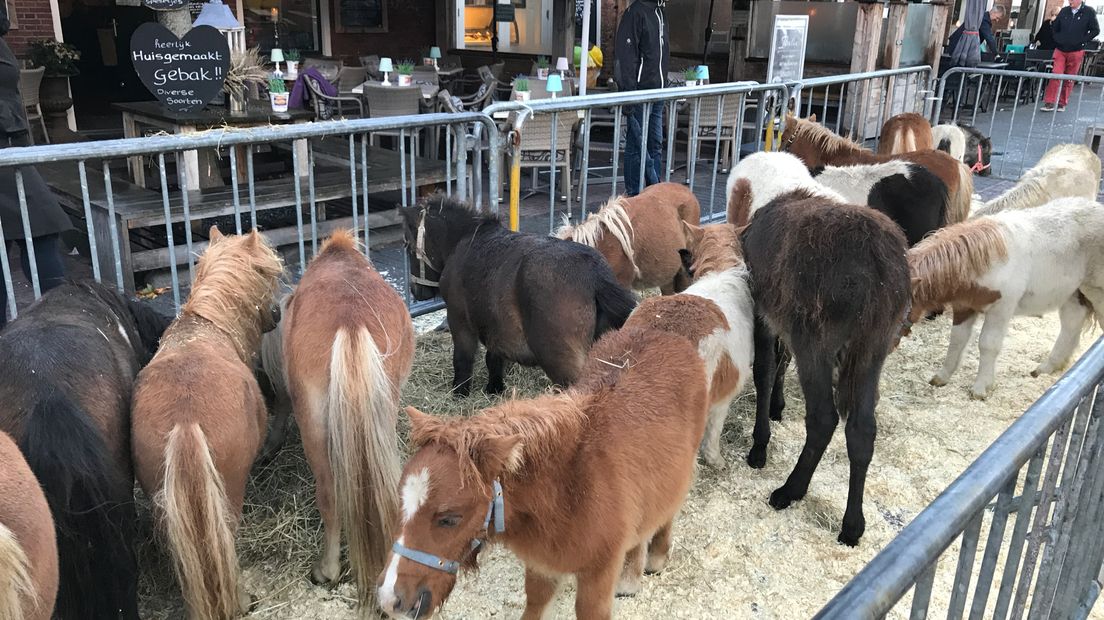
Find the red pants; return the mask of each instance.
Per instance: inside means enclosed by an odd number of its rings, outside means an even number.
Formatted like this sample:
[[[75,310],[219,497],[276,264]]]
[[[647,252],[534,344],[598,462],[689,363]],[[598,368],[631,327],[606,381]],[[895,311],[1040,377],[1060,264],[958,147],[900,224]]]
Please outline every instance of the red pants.
[[[1053,74],[1078,75],[1084,56],[1084,51],[1066,52],[1055,49],[1053,53]],[[1045,93],[1045,102],[1052,105],[1056,103],[1064,108],[1068,103],[1069,97],[1074,85],[1073,81],[1050,80]],[[1061,91],[1059,98],[1059,87]]]

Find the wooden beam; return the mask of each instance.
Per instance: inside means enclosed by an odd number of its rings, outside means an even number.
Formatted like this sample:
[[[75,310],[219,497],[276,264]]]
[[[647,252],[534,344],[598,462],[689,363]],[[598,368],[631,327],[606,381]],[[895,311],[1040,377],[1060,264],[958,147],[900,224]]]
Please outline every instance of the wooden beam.
[[[901,0],[891,0],[887,5],[888,11],[885,37],[882,43],[882,69],[894,69],[899,67],[905,33],[905,27],[909,4]],[[891,77],[886,80],[886,94],[882,118],[887,119],[894,115],[895,78]]]
[[[883,4],[879,3],[860,2],[856,18],[856,25],[850,74],[875,71],[880,48]],[[860,134],[865,132],[866,122],[865,118],[871,107],[866,104],[871,94],[870,81],[860,80],[849,83],[847,109],[841,108],[840,113],[846,113],[847,124],[841,125],[848,128],[855,139],[861,141],[865,136]],[[853,112],[855,126],[849,126]]]
[[[925,53],[925,63],[932,67],[932,76],[938,76],[944,43],[947,37],[947,32],[951,8],[951,3],[941,0],[933,0],[931,3],[933,11],[929,39]],[[938,87],[933,80],[929,86],[933,91]],[[931,112],[932,117],[937,116],[938,110]],[[934,124],[938,118],[930,118]],[[933,98],[936,93],[932,93]]]

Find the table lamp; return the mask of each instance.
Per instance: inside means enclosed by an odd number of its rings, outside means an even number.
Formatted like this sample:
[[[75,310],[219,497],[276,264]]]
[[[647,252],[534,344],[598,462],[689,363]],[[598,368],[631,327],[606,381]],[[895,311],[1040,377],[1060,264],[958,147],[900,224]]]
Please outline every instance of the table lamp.
[[[273,48],[270,53],[270,59],[276,66],[275,75],[282,75],[282,72],[280,68],[280,63],[284,61],[282,49],[278,48]]]
[[[550,93],[552,98],[556,98],[556,94],[563,91],[563,84],[561,76],[554,74],[550,74],[547,79],[546,90]]]
[[[697,77],[701,82],[703,84],[707,83],[709,79],[709,68],[705,65],[700,65],[697,69]]]
[[[382,57],[379,62],[379,71],[384,73],[384,78],[381,83],[387,86],[391,85],[388,74],[394,70],[393,68],[392,59],[388,57]]]
[[[442,56],[440,48],[436,46],[430,47],[429,56],[433,60],[434,68],[439,69],[438,65],[438,61]]]
[[[569,60],[565,57],[559,57],[556,66],[556,70],[560,72],[560,79],[564,78],[564,72],[569,71]]]

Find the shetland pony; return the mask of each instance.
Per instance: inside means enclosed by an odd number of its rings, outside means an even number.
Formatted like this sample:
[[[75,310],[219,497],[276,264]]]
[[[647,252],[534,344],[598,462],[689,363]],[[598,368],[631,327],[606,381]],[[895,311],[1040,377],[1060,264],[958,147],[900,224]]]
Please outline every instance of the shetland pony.
[[[0,427],[17,441],[44,492],[56,522],[60,578],[55,611],[58,618],[138,618],[135,543],[136,518],[133,494],[134,477],[130,457],[130,402],[135,376],[151,357],[169,320],[147,305],[124,297],[112,288],[93,282],[64,283],[48,292],[0,332],[0,422]]]
[[[950,200],[946,220],[951,223],[963,221],[969,213],[973,189],[973,180],[969,168],[942,151],[927,150],[893,155],[882,155],[876,154],[816,123],[816,116],[812,115],[807,119],[800,119],[791,115],[786,118],[785,127],[780,142],[783,150],[798,156],[811,169],[829,165],[839,166],[882,163],[895,160],[910,162],[922,166],[941,179],[946,186]]]
[[[209,245],[197,263],[191,293],[180,314],[166,332],[156,355],[138,375],[132,403],[132,450],[137,480],[154,504],[154,513],[164,532],[190,616],[207,619],[233,618],[248,609],[249,599],[241,588],[234,540],[248,475],[263,438],[267,414],[265,403],[252,369],[262,333],[276,326],[277,313],[274,299],[283,262],[256,230],[246,235],[225,236],[212,226]]]
[[[683,233],[682,222],[697,225],[700,220],[700,204],[689,188],[677,183],[660,183],[648,187],[636,197],[620,196],[607,203],[596,213],[589,215],[583,223],[573,226],[567,223],[556,232],[555,236],[594,247],[605,257],[619,283],[624,287],[642,290],[658,287],[665,296],[685,289],[690,283],[679,259],[679,252],[686,249],[686,240]]]
[[[878,144],[877,153],[883,155],[893,155],[933,149],[932,133],[929,121],[922,115],[915,113],[902,113],[889,118],[885,122],[882,127]]]
[[[422,201],[418,206],[401,210],[411,267],[411,292],[419,301],[433,297],[439,291],[445,302],[453,342],[454,394],[465,397],[470,391],[473,364],[479,343],[485,344],[488,375],[487,393],[499,393],[505,389],[503,378],[507,361],[540,366],[554,383],[569,385],[579,376],[592,343],[609,329],[620,328],[636,304],[632,293],[618,283],[604,257],[593,247],[540,235],[511,232],[495,216],[476,212],[461,202],[438,193]]]
[[[1050,148],[1033,168],[1024,173],[1014,187],[993,200],[975,207],[970,217],[989,215],[1007,210],[1033,208],[1060,198],[1077,197],[1095,200],[1100,190],[1101,174],[1101,159],[1087,146],[1076,144],[1062,144]]]
[[[7,620],[49,620],[53,615],[58,584],[58,552],[55,540],[54,524],[49,507],[38,482],[14,441],[5,432],[0,432],[0,618]]]
[[[928,310],[950,304],[953,311],[953,326],[945,362],[930,382],[938,387],[946,384],[957,369],[980,313],[986,315],[979,339],[979,369],[970,393],[976,399],[985,399],[993,386],[995,361],[1013,315],[1039,315],[1057,309],[1062,329],[1047,359],[1040,363],[1031,375],[1054,373],[1066,366],[1089,319],[1104,322],[1104,206],[1084,198],[1063,198],[1034,209],[1002,212],[943,229],[911,250],[908,257],[913,279],[913,299],[909,322],[915,322]]]
[[[346,230],[336,230],[307,269],[287,305],[287,313],[282,321],[284,366],[290,395],[305,453],[316,479],[316,498],[325,528],[324,546],[311,574],[316,583],[333,582],[340,577],[340,544],[343,523],[349,543],[349,554],[361,604],[369,604],[374,591],[372,583],[383,566],[398,516],[398,485],[400,458],[396,428],[399,394],[411,370],[414,348],[414,331],[410,316],[400,295],[383,279],[357,247],[355,237]]]
[[[702,227],[685,224],[690,248],[683,251],[688,258],[688,269],[696,281],[681,294],[663,297],[653,297],[643,300],[626,322],[624,328],[637,327],[666,331],[686,337],[695,346],[705,365],[710,410],[700,453],[707,463],[716,468],[724,467],[725,463],[720,450],[720,436],[732,400],[742,392],[751,372],[753,358],[754,308],[748,284],[748,272],[739,253],[736,228],[728,224],[718,224]]]
[[[642,571],[660,572],[668,561],[673,521],[690,488],[697,449],[706,423],[708,399],[704,366],[695,349],[683,336],[629,327],[606,335],[594,346],[582,380],[568,391],[527,400],[508,401],[472,417],[438,418],[407,408],[412,427],[412,443],[419,448],[405,466],[401,483],[402,524],[387,567],[378,578],[380,609],[395,617],[428,618],[446,601],[461,568],[474,568],[484,541],[504,543],[526,565],[525,588],[527,601],[523,619],[540,619],[563,576],[577,576],[576,617],[610,618],[614,593],[632,594],[639,590]]]
[[[972,126],[961,124],[941,124],[932,128],[932,140],[937,150],[946,152],[969,167],[972,172],[981,176],[989,176],[991,172],[991,166],[992,144],[990,139],[977,129]]]
[[[864,206],[850,205],[815,194],[786,176],[786,156],[764,152],[765,160],[776,159],[781,164],[770,177],[754,176],[739,184],[752,196],[737,200],[728,217],[741,226],[748,211],[739,205],[753,203],[760,187],[776,197],[755,212],[739,237],[751,276],[751,289],[759,319],[756,328],[782,340],[794,356],[806,402],[806,443],[795,468],[784,485],[771,495],[770,504],[779,510],[804,497],[813,474],[841,416],[846,420],[845,432],[851,469],[848,500],[838,541],[855,546],[866,528],[862,505],[866,473],[873,454],[878,383],[884,360],[894,343],[907,309],[909,288],[906,242],[900,228],[884,215]],[[782,388],[777,374],[776,345],[769,336],[756,335],[754,370],[757,398],[757,435],[747,461],[754,467],[764,466],[769,429],[767,414],[772,390]],[[833,392],[834,374],[838,371],[838,386]],[[784,192],[787,182],[794,189]]]

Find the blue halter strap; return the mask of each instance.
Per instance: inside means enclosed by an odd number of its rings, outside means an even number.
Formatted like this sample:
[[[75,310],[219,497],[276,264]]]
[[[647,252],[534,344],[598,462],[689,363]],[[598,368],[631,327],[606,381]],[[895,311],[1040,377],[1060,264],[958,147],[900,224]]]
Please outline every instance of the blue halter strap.
[[[444,559],[429,553],[409,548],[396,541],[393,545],[392,550],[395,554],[425,566],[451,574],[457,574],[461,564],[457,561]],[[489,533],[492,517],[494,521],[495,533],[499,534],[505,532],[503,491],[500,483],[497,479],[493,481],[493,493],[484,522],[484,531]],[[469,554],[480,547],[483,542],[480,538],[472,539]]]

